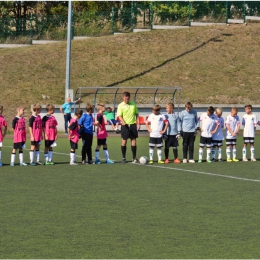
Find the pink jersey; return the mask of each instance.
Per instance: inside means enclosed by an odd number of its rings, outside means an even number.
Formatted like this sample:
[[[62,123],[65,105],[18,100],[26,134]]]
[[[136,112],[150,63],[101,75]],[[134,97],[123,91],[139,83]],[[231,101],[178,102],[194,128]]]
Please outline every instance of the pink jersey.
[[[29,120],[29,127],[33,128],[32,129],[32,133],[31,140],[32,141],[34,140],[35,141],[37,142],[42,140],[42,120],[40,116],[40,115],[35,116],[33,115],[32,114]],[[33,136],[33,140],[32,140],[32,138]]]
[[[103,115],[101,114],[97,114],[97,120],[102,127],[102,130],[100,130],[100,127],[97,127],[97,138],[100,139],[104,139],[108,136],[105,125],[105,121]]]
[[[78,122],[75,118],[72,118],[70,121],[69,130],[70,128],[70,133],[68,137],[68,139],[75,143],[78,143],[79,139],[79,135]],[[73,136],[73,138],[70,137]]]
[[[1,114],[0,117],[0,142],[4,141],[3,140],[3,138],[2,133],[3,135],[3,130],[6,126],[7,128],[7,123],[5,119]]]
[[[58,124],[56,118],[52,115],[48,116],[47,114],[46,116],[44,116],[42,120],[42,125],[44,129],[45,127],[45,133],[47,136],[49,138],[47,139],[52,141],[56,139],[56,131],[57,133],[56,127]]]
[[[12,122],[12,127],[14,130],[14,143],[26,142],[26,128],[25,119],[22,117],[15,117]]]

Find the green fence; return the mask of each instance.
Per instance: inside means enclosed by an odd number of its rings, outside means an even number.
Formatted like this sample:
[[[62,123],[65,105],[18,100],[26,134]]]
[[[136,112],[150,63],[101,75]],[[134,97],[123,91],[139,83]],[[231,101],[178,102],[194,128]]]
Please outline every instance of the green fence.
[[[256,16],[255,22],[260,20],[260,1],[163,1],[155,1],[153,2],[133,2],[126,7],[114,8],[110,10],[95,12],[73,12],[72,23],[72,38],[76,36],[95,36],[110,35],[116,33],[123,33],[132,32],[136,29],[153,29],[154,25],[173,26],[191,26],[192,22],[201,23],[225,23],[232,22],[232,19],[239,19],[245,22],[247,18],[253,21]],[[30,15],[29,17],[23,18],[0,18],[0,42],[25,43],[30,43],[34,40],[65,40],[67,36],[67,16],[53,15]]]

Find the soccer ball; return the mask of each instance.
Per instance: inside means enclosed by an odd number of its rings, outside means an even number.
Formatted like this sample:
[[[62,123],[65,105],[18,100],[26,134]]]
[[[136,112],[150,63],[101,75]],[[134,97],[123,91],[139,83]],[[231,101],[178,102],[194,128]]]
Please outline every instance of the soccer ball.
[[[144,165],[147,164],[148,160],[149,159],[145,156],[141,156],[139,160],[140,164]]]

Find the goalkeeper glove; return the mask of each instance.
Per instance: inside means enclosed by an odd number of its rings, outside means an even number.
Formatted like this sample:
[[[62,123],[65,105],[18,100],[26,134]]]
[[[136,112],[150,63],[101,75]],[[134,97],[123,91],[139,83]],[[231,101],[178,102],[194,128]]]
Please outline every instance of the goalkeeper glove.
[[[162,137],[164,141],[167,141],[168,137],[166,134],[163,134]]]
[[[200,129],[201,128],[197,127],[194,133],[194,136],[198,135],[199,131],[200,133]]]
[[[182,138],[182,133],[180,132],[179,131],[177,135],[176,136],[177,141],[178,140]]]

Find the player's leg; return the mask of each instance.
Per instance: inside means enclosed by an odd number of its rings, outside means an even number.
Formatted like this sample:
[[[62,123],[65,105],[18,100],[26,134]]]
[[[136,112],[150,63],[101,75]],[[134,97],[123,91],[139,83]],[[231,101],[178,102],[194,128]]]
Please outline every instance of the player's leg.
[[[86,135],[84,132],[82,135],[82,149],[81,153],[82,157],[82,164],[86,164],[86,156],[87,150],[86,143],[87,145],[86,140]]]
[[[222,141],[221,139],[219,142],[218,140],[218,147],[217,145],[218,153],[218,160],[219,162],[223,162],[222,157],[222,144],[223,146]]]
[[[188,142],[189,150],[189,163],[195,163],[194,158],[193,160],[194,156],[194,147],[195,137],[194,133],[189,133],[189,144]]]
[[[126,163],[127,162],[126,159],[126,154],[127,146],[126,148],[127,142],[128,137],[129,139],[130,134],[130,130],[128,126],[129,125],[122,125],[121,130],[121,136],[122,140],[121,145],[121,151],[123,159],[122,158],[122,163]]]
[[[110,160],[109,155],[107,144],[107,142],[104,146],[103,144],[103,151],[106,159],[106,163],[109,164],[114,164],[114,161]]]
[[[29,153],[30,163],[31,166],[36,166],[35,162],[34,161],[34,156],[36,147],[36,143],[35,141],[31,141],[31,145]]]
[[[187,163],[187,155],[188,149],[189,133],[187,132],[183,132],[183,163]]]
[[[243,137],[244,141],[242,152],[243,159],[241,159],[245,162],[247,162],[248,161],[246,153],[247,151],[247,145],[249,142],[249,138],[245,137]]]
[[[202,163],[203,156],[203,152],[206,142],[206,138],[202,136],[200,136],[199,151],[199,158],[198,162],[201,163]]]
[[[19,154],[20,166],[27,166],[26,162],[25,164],[24,162],[24,158],[23,149],[21,146],[19,149]],[[23,143],[22,147],[24,145]]]
[[[51,147],[49,147],[48,156],[48,161],[50,165],[51,165],[55,164],[53,162],[53,148]]]
[[[74,142],[71,140],[70,139],[70,144],[71,148],[70,153],[70,165],[78,165],[78,163],[76,161],[76,149],[78,148],[78,144]]]
[[[68,134],[68,127],[69,119],[69,115],[64,115],[64,123],[65,133]]]
[[[0,146],[0,167],[3,166],[2,161],[2,150]]]
[[[169,159],[167,158],[169,158],[169,154],[170,142],[170,137],[172,136],[168,136],[167,140],[165,140],[165,146],[164,151],[165,159],[165,163],[168,164],[169,163]]]
[[[236,147],[236,139],[234,139],[233,144],[233,153],[232,151],[233,157],[233,162],[238,162],[239,161],[236,157],[237,154],[235,153],[237,152]]]
[[[16,154],[16,150],[17,150],[15,147],[16,144],[14,142],[14,147],[12,151],[11,158],[10,166],[14,166]]]
[[[250,141],[250,147],[251,157],[251,161],[256,161],[255,156],[255,151],[254,142],[254,138],[251,139],[253,139],[251,143]]]
[[[232,162],[231,155],[231,151],[232,139],[226,139],[226,152],[227,162]]]
[[[213,162],[211,160],[211,150],[212,142],[212,138],[207,138],[206,146],[207,148],[207,162],[209,163]]]
[[[217,141],[216,140],[212,140],[212,144],[211,155],[212,161],[215,162],[216,158],[216,153],[217,145]]]
[[[87,152],[88,162],[89,164],[93,164],[92,157],[92,151],[93,135],[91,134],[86,134],[86,144],[87,142],[86,146]]]
[[[139,161],[136,156],[137,152],[137,140],[136,140],[138,137],[138,133],[137,126],[136,124],[132,124],[131,126],[130,124],[129,131],[129,136],[131,140],[131,144],[132,158],[133,158],[132,162],[134,163],[138,163]]]
[[[181,162],[178,158],[178,145],[179,147],[178,138],[177,140],[176,135],[173,135],[172,137],[171,146],[173,147],[174,161],[175,164],[179,164]]]
[[[100,143],[101,140],[97,138],[97,146],[95,150],[95,164],[100,164],[101,163],[100,160],[100,153],[101,141]],[[104,150],[104,147],[103,148]]]

